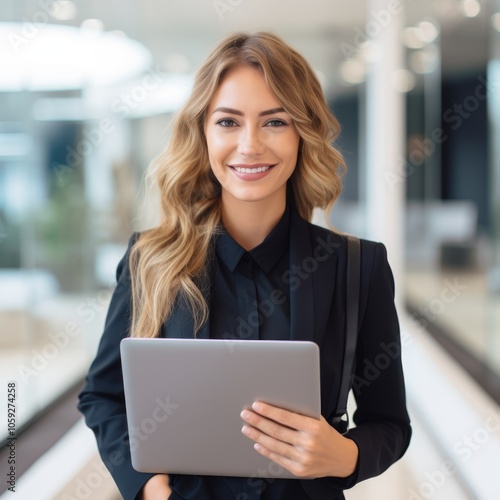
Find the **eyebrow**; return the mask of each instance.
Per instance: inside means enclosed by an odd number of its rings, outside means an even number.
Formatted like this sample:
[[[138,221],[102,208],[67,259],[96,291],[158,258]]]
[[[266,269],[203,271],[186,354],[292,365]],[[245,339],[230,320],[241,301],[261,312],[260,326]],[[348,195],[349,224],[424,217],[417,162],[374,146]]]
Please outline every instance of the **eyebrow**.
[[[243,112],[240,111],[233,108],[223,107],[219,107],[214,110],[212,114],[216,112],[222,112],[243,116]],[[272,114],[286,112],[284,108],[280,107],[279,108],[275,108],[267,110],[260,112],[258,116],[264,116]]]

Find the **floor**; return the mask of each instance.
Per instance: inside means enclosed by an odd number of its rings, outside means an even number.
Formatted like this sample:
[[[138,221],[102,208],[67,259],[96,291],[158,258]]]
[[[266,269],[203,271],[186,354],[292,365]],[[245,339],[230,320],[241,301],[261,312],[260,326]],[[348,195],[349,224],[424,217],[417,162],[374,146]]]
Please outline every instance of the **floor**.
[[[420,307],[414,318],[424,325],[429,320],[438,323],[453,334],[458,341],[500,374],[500,296],[489,293],[485,276],[478,273],[413,271],[407,273],[404,286],[410,299]],[[460,486],[460,482],[440,473],[441,467],[446,459],[437,452],[431,439],[425,431],[416,411],[412,418],[414,433],[411,446],[404,458],[379,477],[362,483],[346,493],[347,500],[416,500],[427,498],[438,500],[465,500],[474,498]],[[109,475],[103,468],[98,456],[90,450],[87,462],[68,484],[61,486],[58,491],[43,498],[61,500],[80,498],[106,500],[118,500],[120,496]],[[28,397],[32,388],[42,397],[50,387],[54,387],[65,380],[60,374],[65,363],[65,373],[72,373],[74,368],[80,370],[79,363],[86,362],[81,355],[83,345],[78,345],[83,337],[78,337],[74,342],[59,350],[56,358],[51,360],[50,366],[36,377],[43,375],[44,384],[40,385],[26,384],[23,397]],[[0,365],[2,371],[8,370],[9,375],[23,363],[23,358],[14,356],[10,353]],[[102,322],[102,316],[90,323],[91,328]],[[33,498],[32,493],[25,497],[20,492],[15,499]],[[40,352],[48,344],[45,340],[38,348]],[[96,339],[91,339],[91,349],[95,349]],[[51,372],[57,373],[60,377],[50,377]],[[71,447],[81,449],[77,443]],[[20,404],[25,410],[27,405]],[[79,300],[72,303],[79,305]],[[3,354],[9,354],[3,349]]]
[[[441,272],[437,271],[422,270],[418,271],[407,271],[405,278],[405,287],[407,296],[411,302],[417,305],[418,310],[413,318],[423,323],[424,328],[429,320],[439,325],[464,347],[469,350],[478,358],[483,361],[495,372],[500,376],[500,294],[494,294],[488,290],[487,277],[485,273],[477,273],[454,271]]]

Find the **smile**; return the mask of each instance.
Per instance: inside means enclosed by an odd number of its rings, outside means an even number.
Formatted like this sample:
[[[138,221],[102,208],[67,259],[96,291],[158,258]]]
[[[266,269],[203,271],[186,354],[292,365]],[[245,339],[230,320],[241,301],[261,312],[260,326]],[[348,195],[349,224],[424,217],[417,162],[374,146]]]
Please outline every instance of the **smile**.
[[[237,172],[242,173],[246,173],[253,174],[263,172],[269,170],[270,166],[264,166],[266,167],[249,168],[237,167],[233,167]]]

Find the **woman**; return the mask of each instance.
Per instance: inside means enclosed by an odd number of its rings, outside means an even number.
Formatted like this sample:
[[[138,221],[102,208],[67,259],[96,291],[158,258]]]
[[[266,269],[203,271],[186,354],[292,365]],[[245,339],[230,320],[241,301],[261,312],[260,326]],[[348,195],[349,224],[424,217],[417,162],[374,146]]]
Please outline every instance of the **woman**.
[[[346,241],[343,236],[308,223],[314,207],[331,208],[341,191],[342,155],[331,145],[340,128],[327,106],[313,71],[301,56],[277,37],[269,33],[239,34],[225,38],[199,69],[191,96],[175,118],[170,144],[155,164],[161,198],[162,220],[158,227],[132,237],[129,248],[117,271],[118,285],[112,299],[102,340],[80,397],[79,408],[96,435],[101,456],[126,499],[344,499],[342,491],[360,481],[381,473],[402,456],[409,443],[411,431],[406,406],[400,355],[399,327],[393,299],[394,283],[383,244],[361,241],[361,279],[359,332],[353,390],[357,400],[356,427],[341,435],[331,424],[338,395],[345,334]],[[179,337],[181,327],[189,336],[311,340],[320,345],[322,416],[320,421],[260,403],[242,413],[242,432],[255,442],[256,450],[298,476],[296,481],[138,473],[131,467],[118,342],[126,336],[157,337]],[[270,315],[259,314],[258,306],[278,289],[282,299]],[[374,376],[365,370],[390,349],[391,361]],[[259,320],[251,325],[241,320],[257,313]]]

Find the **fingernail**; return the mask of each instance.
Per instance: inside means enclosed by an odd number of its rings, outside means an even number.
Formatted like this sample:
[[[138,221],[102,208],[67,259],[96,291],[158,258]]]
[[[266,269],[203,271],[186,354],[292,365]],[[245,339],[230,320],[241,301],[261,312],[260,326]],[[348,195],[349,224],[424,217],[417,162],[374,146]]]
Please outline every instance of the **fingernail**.
[[[242,431],[243,434],[247,435],[249,434],[249,430],[248,426],[243,426]]]
[[[257,411],[260,411],[262,408],[261,404],[257,402],[255,402],[252,404],[252,408]]]

